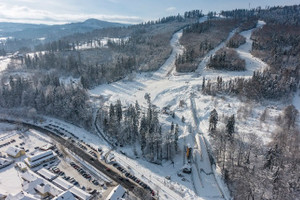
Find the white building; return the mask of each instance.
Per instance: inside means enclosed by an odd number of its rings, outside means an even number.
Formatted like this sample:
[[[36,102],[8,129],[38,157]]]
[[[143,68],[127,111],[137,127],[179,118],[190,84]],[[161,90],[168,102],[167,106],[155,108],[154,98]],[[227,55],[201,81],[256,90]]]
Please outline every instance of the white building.
[[[55,174],[51,172],[45,168],[41,168],[41,169],[37,171],[37,173],[46,179],[51,181],[57,177],[58,175]]]
[[[60,194],[60,195],[53,199],[54,200],[76,200],[72,193],[70,191],[66,191]]]
[[[17,158],[25,154],[25,150],[12,146],[10,146],[6,151],[7,154],[12,157]]]
[[[31,156],[29,156],[24,160],[25,162],[30,168],[38,166],[42,164],[43,163],[47,162],[51,160],[54,160],[56,158],[56,154],[51,150],[49,150],[47,151],[38,153],[38,154]]]
[[[37,174],[35,174],[30,170],[29,170],[22,174],[21,173],[21,177],[25,180],[23,183],[23,191],[25,191],[30,194],[36,194],[41,196],[42,198],[47,197],[49,196],[54,198],[58,196],[64,191],[59,188],[43,178]]]
[[[117,185],[119,186],[115,187],[107,197],[106,200],[120,200],[124,198],[126,191],[121,185]]]
[[[76,197],[81,200],[89,200],[91,197],[91,195],[86,192],[75,186],[69,189],[69,191]]]
[[[52,181],[52,182],[58,186],[60,188],[64,190],[67,190],[73,187],[74,185],[60,177],[57,177],[57,178]]]
[[[0,169],[4,168],[8,166],[15,161],[12,160],[4,159],[5,158],[0,158]]]

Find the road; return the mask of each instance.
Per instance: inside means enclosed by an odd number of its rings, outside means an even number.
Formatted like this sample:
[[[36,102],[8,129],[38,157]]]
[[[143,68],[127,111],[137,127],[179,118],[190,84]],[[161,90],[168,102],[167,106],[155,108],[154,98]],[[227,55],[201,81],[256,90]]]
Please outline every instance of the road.
[[[0,119],[0,122],[15,124],[21,125],[25,127],[39,131],[45,134],[59,143],[66,148],[73,152],[87,163],[91,165],[98,170],[113,180],[121,185],[128,190],[132,192],[138,197],[141,199],[145,199],[145,194],[151,193],[149,191],[142,188],[136,183],[130,180],[124,180],[126,179],[119,180],[120,174],[115,171],[111,169],[112,166],[104,163],[96,159],[82,149],[76,146],[72,141],[73,140],[67,140],[61,137],[56,135],[55,133],[41,127],[28,123],[14,120]],[[109,168],[112,170],[107,171],[106,168]]]

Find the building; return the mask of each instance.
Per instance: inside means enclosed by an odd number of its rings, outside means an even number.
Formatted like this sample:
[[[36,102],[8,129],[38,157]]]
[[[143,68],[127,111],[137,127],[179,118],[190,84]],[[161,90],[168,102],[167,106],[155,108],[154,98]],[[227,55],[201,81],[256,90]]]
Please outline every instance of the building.
[[[66,191],[60,194],[60,195],[53,199],[54,200],[76,200],[72,193],[70,191]]]
[[[35,194],[35,193],[39,194],[42,198],[49,197],[53,198],[61,194],[63,191],[54,185],[42,178],[37,175],[36,175],[35,179],[30,177],[32,176],[31,175],[27,177],[22,177],[24,180],[29,178],[30,179],[33,181],[29,182],[24,182],[23,189],[25,191],[31,194]]]
[[[56,154],[51,150],[49,150],[47,151],[41,152],[35,155],[31,156],[29,156],[24,160],[25,162],[30,168],[38,166],[42,164],[43,163],[47,162],[51,160],[54,160],[56,158]]]
[[[51,172],[45,168],[41,168],[41,169],[37,171],[37,173],[46,179],[50,181],[54,180],[58,175],[55,174]]]
[[[67,190],[73,187],[74,185],[60,177],[58,177],[52,181],[55,185],[64,190]]]
[[[23,162],[18,162],[15,164],[15,168],[16,166],[20,171],[24,172],[27,171],[27,165]]]
[[[69,191],[76,197],[81,200],[87,200],[91,199],[92,196],[86,192],[75,186],[69,189]]]
[[[14,194],[10,194],[4,199],[7,200],[39,200],[35,197],[34,196],[34,195],[29,194],[23,191],[19,192],[18,194],[12,195]]]
[[[10,156],[14,158],[17,158],[23,155],[25,155],[25,151],[26,150],[22,149],[12,146],[10,146],[6,151],[6,153]]]
[[[63,191],[53,185],[51,185],[45,181],[43,179],[43,182],[39,184],[38,184],[34,187],[36,191],[38,191],[39,194],[43,197],[49,197],[47,196],[53,197],[57,196],[63,192]]]
[[[12,160],[9,160],[4,158],[0,158],[0,169],[4,168],[8,166],[15,161]]]
[[[107,197],[106,200],[122,200],[120,199],[124,198],[126,191],[121,185],[119,185],[115,187]]]

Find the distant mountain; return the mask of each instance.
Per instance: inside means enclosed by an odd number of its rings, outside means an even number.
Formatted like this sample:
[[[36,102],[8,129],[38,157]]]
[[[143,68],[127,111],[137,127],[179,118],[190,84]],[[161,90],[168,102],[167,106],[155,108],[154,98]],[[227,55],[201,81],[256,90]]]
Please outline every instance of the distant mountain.
[[[32,39],[45,38],[47,41],[56,40],[64,36],[76,33],[83,33],[95,30],[95,29],[99,29],[111,27],[116,27],[127,26],[124,24],[116,23],[98,20],[96,19],[89,19],[83,22],[73,23],[58,25],[30,24],[14,23],[4,22],[0,22],[0,37],[13,37],[19,39]]]

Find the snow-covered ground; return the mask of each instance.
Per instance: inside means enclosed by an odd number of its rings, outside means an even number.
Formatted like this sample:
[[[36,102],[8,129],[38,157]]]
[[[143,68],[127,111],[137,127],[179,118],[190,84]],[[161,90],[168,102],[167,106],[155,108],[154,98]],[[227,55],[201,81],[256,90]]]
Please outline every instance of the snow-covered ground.
[[[265,108],[264,105],[241,102],[237,97],[219,96],[212,97],[204,95],[200,92],[202,81],[200,75],[213,80],[219,75],[229,78],[237,76],[251,76],[254,70],[264,69],[267,65],[257,58],[253,57],[250,53],[252,42],[250,38],[251,34],[254,29],[240,33],[246,37],[246,43],[237,49],[238,54],[246,61],[247,72],[212,71],[205,68],[210,56],[214,54],[217,50],[225,46],[225,42],[221,43],[217,48],[211,51],[199,65],[198,70],[194,73],[180,74],[174,73],[176,54],[182,53],[183,49],[179,42],[182,31],[175,33],[171,39],[172,53],[169,58],[161,68],[156,72],[136,74],[135,78],[131,80],[124,79],[114,83],[101,85],[89,91],[91,96],[96,97],[104,97],[108,99],[107,105],[120,99],[123,105],[130,104],[134,104],[136,100],[143,106],[146,106],[145,93],[150,93],[151,98],[153,103],[160,109],[167,106],[177,114],[174,120],[170,115],[160,114],[160,121],[163,126],[163,130],[168,130],[172,121],[180,125],[179,153],[174,159],[174,165],[170,162],[166,162],[161,165],[152,164],[141,158],[136,158],[132,159],[123,155],[117,151],[110,151],[110,147],[103,138],[91,134],[85,130],[59,120],[48,118],[41,125],[55,124],[71,132],[85,142],[96,148],[101,147],[105,152],[111,152],[115,157],[116,161],[120,163],[132,173],[154,189],[159,195],[160,199],[229,199],[226,187],[222,182],[218,170],[212,168],[209,162],[205,140],[208,136],[208,119],[211,111],[215,108],[218,112],[219,116],[235,114],[245,108],[249,108],[245,114],[241,114],[237,116],[236,129],[240,134],[254,133],[261,137],[264,143],[268,142],[272,131],[276,127],[269,124],[280,112],[281,108],[274,106],[268,108],[269,117],[264,123],[259,122],[259,117]],[[191,175],[185,174],[182,177],[176,176],[184,164],[184,148],[185,144],[195,148],[192,164],[193,172]],[[299,109],[299,95],[295,101]],[[180,121],[183,115],[186,120],[185,124]],[[125,147],[124,149],[130,156],[130,149]],[[261,28],[262,22],[259,22],[257,28]],[[234,34],[234,30],[230,34],[228,39]],[[170,176],[171,180],[167,180],[165,176]],[[181,100],[184,104],[178,104]]]
[[[265,21],[258,21],[256,28],[249,30],[241,32],[240,34],[246,38],[246,43],[242,45],[238,48],[236,50],[241,59],[244,59],[246,63],[246,70],[244,71],[238,71],[232,72],[217,70],[210,69],[206,68],[210,58],[210,56],[214,56],[215,53],[220,49],[226,46],[227,41],[232,37],[237,30],[237,29],[233,30],[229,35],[227,39],[216,47],[216,48],[212,50],[206,55],[198,66],[198,68],[196,71],[198,74],[207,78],[214,78],[218,76],[222,76],[224,78],[231,78],[235,76],[242,76],[247,77],[252,76],[254,71],[260,70],[262,71],[267,68],[268,68],[268,65],[260,59],[255,57],[251,54],[252,46],[253,41],[250,38],[253,31],[260,28],[265,25]]]
[[[7,56],[0,56],[0,73],[5,70],[6,70],[7,67],[11,60],[11,58]]]
[[[237,49],[238,54],[246,61],[246,72],[213,71],[205,69],[210,56],[214,54],[217,50],[225,46],[226,41],[210,52],[199,65],[198,69],[195,73],[183,74],[178,74],[174,72],[175,54],[183,51],[183,47],[179,43],[179,39],[182,33],[180,32],[175,33],[171,41],[173,51],[170,57],[162,67],[157,72],[137,74],[133,81],[124,79],[114,83],[101,85],[91,90],[90,94],[95,97],[100,96],[108,98],[108,103],[121,100],[123,104],[133,104],[136,100],[144,106],[146,106],[145,93],[150,93],[151,98],[153,103],[160,109],[168,105],[176,114],[176,118],[174,119],[167,115],[160,115],[160,120],[163,125],[163,130],[168,130],[172,121],[186,128],[181,128],[181,135],[179,139],[179,145],[181,149],[181,153],[177,156],[174,167],[168,167],[167,164],[162,166],[154,166],[141,159],[133,160],[122,155],[114,152],[119,162],[129,166],[136,175],[140,174],[140,177],[149,180],[149,184],[159,189],[159,196],[163,199],[167,199],[168,195],[172,198],[181,199],[195,199],[199,198],[208,199],[212,199],[229,198],[228,191],[226,187],[222,182],[216,169],[210,166],[204,139],[200,139],[200,144],[195,144],[195,137],[199,137],[199,132],[208,138],[208,120],[211,110],[216,109],[220,115],[225,115],[236,114],[243,111],[243,107],[250,108],[248,113],[238,115],[236,130],[241,134],[255,133],[262,138],[264,143],[268,142],[274,127],[267,123],[271,121],[280,113],[281,107],[268,107],[269,118],[263,123],[259,122],[259,117],[265,108],[263,105],[257,105],[253,103],[247,104],[234,97],[218,96],[214,97],[202,95],[200,91],[202,79],[199,75],[207,77],[213,80],[218,76],[230,78],[237,76],[243,76],[247,77],[252,76],[254,70],[261,70],[268,66],[259,59],[252,56],[250,52],[252,47],[251,34],[256,28],[260,28],[264,23],[260,21],[255,29],[245,31],[240,33],[246,37],[246,43]],[[175,175],[183,165],[182,158],[183,146],[187,144],[198,149],[194,155],[196,159],[192,164],[193,172],[191,176],[186,176],[187,181],[183,181]],[[180,120],[183,115],[186,120],[185,127]],[[171,181],[167,181],[164,177],[171,174]],[[236,29],[229,34],[228,39],[234,35]],[[178,101],[183,101],[185,104],[181,108]]]

